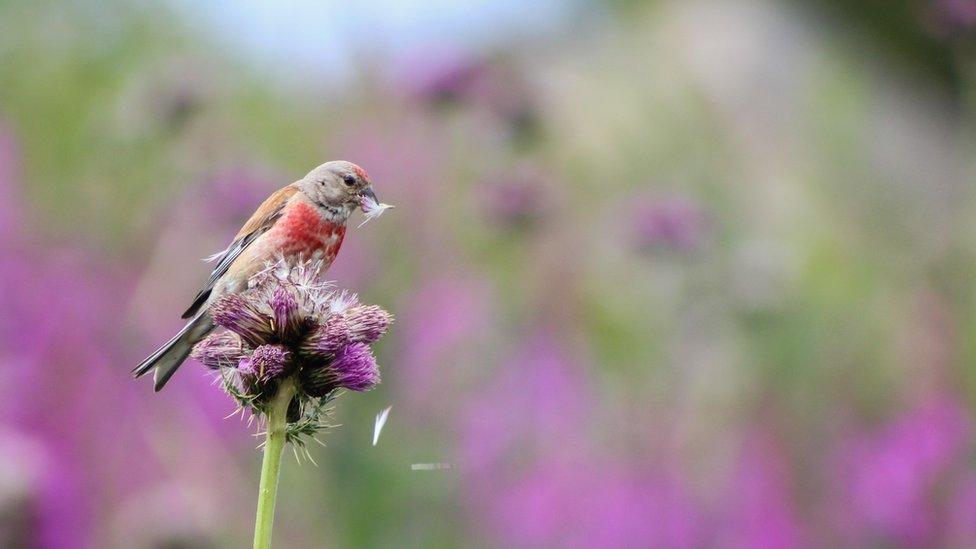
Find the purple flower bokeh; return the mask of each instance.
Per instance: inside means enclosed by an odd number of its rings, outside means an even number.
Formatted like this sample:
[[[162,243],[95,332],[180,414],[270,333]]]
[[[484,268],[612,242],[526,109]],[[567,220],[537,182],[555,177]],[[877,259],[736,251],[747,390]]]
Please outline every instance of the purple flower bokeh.
[[[959,34],[970,31],[976,26],[976,0],[933,0],[931,8],[933,13],[933,19],[939,33],[945,35]]]
[[[182,417],[186,410],[211,406],[216,399],[208,380],[203,377],[178,382],[184,389],[197,385],[208,388],[207,394],[178,390],[159,400],[149,399],[146,386],[133,383],[122,365],[132,364],[150,343],[140,338],[127,320],[139,279],[136,268],[103,257],[99,251],[65,247],[54,236],[18,224],[31,217],[18,215],[30,206],[22,201],[18,145],[6,127],[0,134],[0,288],[0,363],[0,380],[8,387],[17,387],[0,402],[0,412],[17,433],[4,437],[10,446],[18,440],[27,440],[17,455],[29,450],[36,466],[32,472],[14,471],[18,457],[0,457],[0,474],[16,474],[24,483],[23,503],[16,516],[28,521],[29,530],[16,536],[25,546],[71,548],[103,545],[104,528],[122,508],[124,501],[174,477],[181,477],[201,489],[218,491],[217,485],[233,475],[241,459],[222,442],[224,432],[240,433],[237,427],[220,419],[227,412],[214,411],[214,423],[201,414],[180,423],[179,446],[195,448],[192,458],[162,453],[158,441],[175,438],[157,417]],[[198,464],[221,461],[220,474],[199,470]],[[247,444],[245,436],[236,443],[240,447]]]
[[[843,443],[836,458],[838,469],[836,479],[841,483],[837,490],[845,505],[838,507],[839,532],[847,531],[858,537],[857,543],[929,544],[938,542],[942,526],[938,518],[941,514],[936,501],[938,487],[956,468],[964,466],[971,452],[972,425],[965,411],[953,398],[937,397],[920,404],[892,422],[875,431],[854,435]]]
[[[670,478],[646,478],[629,467],[610,463],[591,462],[574,466],[565,466],[558,463],[539,466],[530,473],[501,488],[490,496],[492,505],[488,518],[499,543],[505,546],[527,547],[542,546],[577,547],[669,547],[682,548],[701,547],[704,540],[703,518],[683,488]]]
[[[689,198],[680,195],[661,199],[639,201],[635,208],[632,220],[632,240],[636,248],[643,251],[665,250],[679,252],[689,252],[697,250],[704,242],[708,220],[700,205]]]
[[[503,465],[510,452],[521,443],[529,442],[533,445],[557,444],[569,447],[582,444],[583,434],[579,426],[584,422],[587,402],[577,364],[571,360],[569,352],[559,346],[549,333],[537,333],[530,336],[510,359],[506,360],[492,385],[468,402],[461,416],[459,460],[467,466],[473,475],[485,475],[482,482],[491,485],[492,468]]]
[[[219,171],[202,184],[199,191],[193,192],[193,203],[203,206],[207,211],[206,217],[220,224],[235,228],[243,224],[271,192],[289,183],[283,176],[272,174],[270,170],[262,168],[246,168],[239,166],[230,166]]]
[[[418,103],[432,107],[460,107],[485,116],[516,134],[525,133],[536,125],[538,116],[535,97],[525,76],[510,59],[478,57],[469,54],[442,50],[436,53],[426,52],[423,56],[407,59],[400,63],[401,73],[395,77],[397,88],[407,90],[410,97]]]
[[[679,478],[640,465],[601,457],[588,436],[588,412],[592,405],[584,383],[579,355],[562,346],[547,329],[533,333],[510,360],[506,361],[497,381],[469,404],[460,427],[461,439],[458,458],[465,468],[465,492],[473,523],[483,525],[484,533],[505,546],[627,547],[634,546],[696,547],[701,544],[705,517]]]
[[[619,127],[614,109],[566,118],[579,104],[574,86],[586,57],[545,66],[545,60],[497,57],[451,54],[405,63],[395,91],[374,87],[329,112],[328,129],[301,130],[305,120],[255,126],[305,144],[268,147],[268,155],[293,167],[311,156],[346,158],[369,168],[378,194],[400,212],[356,231],[357,212],[329,279],[400,302],[403,320],[387,357],[395,365],[384,388],[350,410],[350,445],[330,448],[323,471],[282,518],[321,528],[282,528],[296,547],[312,543],[309,532],[335,534],[337,546],[411,542],[435,520],[433,531],[498,546],[641,547],[976,546],[976,479],[966,361],[972,332],[966,291],[941,296],[939,321],[898,334],[901,363],[867,361],[863,367],[883,377],[866,418],[836,414],[852,393],[824,393],[760,415],[737,414],[758,389],[790,390],[794,359],[843,360],[856,335],[822,338],[821,325],[859,309],[846,306],[851,295],[865,290],[885,312],[902,313],[906,273],[891,277],[858,260],[850,281],[842,259],[863,243],[849,223],[838,236],[819,222],[840,219],[804,202],[827,195],[791,192],[787,211],[809,212],[819,226],[769,235],[770,225],[746,226],[749,241],[728,234],[729,249],[748,248],[747,264],[783,263],[778,244],[791,248],[775,307],[746,308],[716,288],[728,275],[720,215],[742,204],[720,204],[692,187],[670,194],[627,196],[623,201],[581,194],[552,175],[591,175],[610,165],[638,173],[651,158],[632,151],[626,134],[592,149],[588,143]],[[186,367],[160,395],[129,379],[126,369],[179,327],[183,301],[210,269],[196,260],[222,248],[268,194],[292,179],[252,161],[210,167],[215,158],[240,158],[267,145],[246,135],[221,136],[239,107],[197,113],[195,98],[166,90],[160,107],[175,131],[207,128],[183,148],[200,148],[189,162],[176,150],[177,172],[192,174],[181,197],[148,205],[145,218],[111,250],[63,240],[35,223],[26,195],[38,197],[24,167],[14,125],[0,125],[0,379],[16,389],[0,402],[7,424],[0,450],[0,471],[20,480],[0,491],[3,505],[20,508],[0,525],[3,545],[66,547],[239,544],[252,517],[253,444],[240,423],[223,419],[233,408],[213,387],[214,369],[236,365],[253,378],[282,375],[292,358],[274,343],[245,352],[237,336],[217,335],[196,351],[208,371]],[[332,316],[303,351],[328,356],[333,366],[303,380],[312,396],[325,396],[338,385],[364,391],[380,380],[368,346],[386,327],[373,310],[358,317]],[[721,242],[707,276],[689,279],[689,292],[675,292],[678,316],[629,285],[628,268],[602,249],[609,239],[641,253],[637,267],[693,257]],[[967,39],[976,25],[976,3],[969,0],[934,0],[929,4],[943,37]],[[918,267],[940,287],[968,244],[948,240]],[[530,151],[517,139],[533,120],[559,129],[572,120],[588,130],[565,142],[559,135]],[[294,302],[281,295],[271,306],[273,321],[253,328],[282,340],[295,337]],[[700,361],[673,361],[670,345],[699,346],[717,323],[733,344],[704,347]],[[366,443],[374,408],[393,403],[394,417],[377,450]],[[408,477],[406,464],[419,458],[452,461],[452,470]],[[121,183],[99,179],[102,161],[84,167],[84,185],[112,191]],[[837,369],[825,368],[804,391],[831,391]],[[736,366],[701,371],[719,353]],[[782,376],[750,366],[782,360]],[[417,502],[417,495],[431,499],[388,512],[384,502]],[[421,518],[391,525],[388,517],[412,512]],[[591,217],[610,209],[610,232]],[[487,250],[478,223],[496,230]],[[592,79],[594,94],[619,81]],[[678,340],[666,326],[689,324]],[[506,245],[531,234],[529,246]],[[440,492],[438,482],[458,484]]]
[[[410,69],[401,79],[405,88],[415,97],[423,101],[435,104],[457,102],[477,96],[490,78],[490,65],[484,59],[470,59],[455,55],[425,55],[423,62],[406,64]]]
[[[467,347],[473,348],[483,335],[491,315],[490,290],[483,282],[469,275],[443,273],[429,279],[419,286],[400,309],[402,318],[402,329],[398,331],[398,368],[403,374],[402,382],[405,396],[416,403],[428,401],[439,390],[449,390],[451,377],[458,370],[450,359]]]
[[[771,435],[757,431],[742,437],[742,445],[727,492],[722,494],[717,532],[722,546],[741,547],[788,548],[809,546],[803,526],[800,522],[789,465],[790,461]]]
[[[478,185],[481,192],[479,198],[486,216],[490,223],[500,228],[514,230],[531,228],[543,220],[550,210],[554,198],[549,175],[537,167],[525,164],[515,167],[510,167],[503,173],[487,178]]]

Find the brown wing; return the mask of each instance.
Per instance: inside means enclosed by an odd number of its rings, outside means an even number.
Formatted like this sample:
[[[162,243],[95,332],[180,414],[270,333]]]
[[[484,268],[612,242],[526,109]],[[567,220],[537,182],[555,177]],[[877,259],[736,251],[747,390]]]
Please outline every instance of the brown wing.
[[[273,224],[281,210],[291,197],[299,192],[297,184],[291,184],[275,192],[266,199],[258,208],[246,223],[242,227],[235,237],[235,241],[263,227]]]
[[[198,293],[190,307],[183,313],[182,319],[193,317],[208,300],[215,284],[240,254],[254,241],[265,232],[271,228],[280,217],[283,209],[291,197],[298,193],[298,186],[292,184],[277,191],[264,201],[240,230],[231,244],[222,252],[213,259],[217,264],[203,287]]]

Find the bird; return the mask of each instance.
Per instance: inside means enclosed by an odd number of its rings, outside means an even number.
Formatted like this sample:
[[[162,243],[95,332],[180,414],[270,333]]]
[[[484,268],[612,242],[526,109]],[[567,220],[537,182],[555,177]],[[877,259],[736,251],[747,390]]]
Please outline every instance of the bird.
[[[269,261],[303,259],[321,262],[320,274],[324,273],[336,258],[345,236],[347,220],[357,207],[366,208],[365,204],[378,204],[368,173],[355,163],[340,160],[327,162],[316,167],[299,180],[272,193],[244,224],[227,248],[211,257],[217,263],[209,277],[181,318],[189,320],[180,331],[132,370],[134,377],[139,378],[154,369],[154,391],[159,392],[189,355],[194,345],[216,328],[209,312],[210,305],[222,296],[246,291],[250,278],[265,268]]]

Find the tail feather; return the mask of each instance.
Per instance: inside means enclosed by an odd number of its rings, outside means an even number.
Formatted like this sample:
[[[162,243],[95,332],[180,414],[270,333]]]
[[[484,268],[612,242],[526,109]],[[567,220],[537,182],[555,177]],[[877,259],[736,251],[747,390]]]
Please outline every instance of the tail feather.
[[[163,345],[132,370],[133,375],[138,378],[155,368],[154,381],[154,391],[159,392],[176,371],[189,355],[194,345],[205,337],[215,327],[210,317],[209,312],[205,310],[188,322],[173,338]]]
[[[181,318],[187,319],[195,315],[202,307],[206,305],[211,295],[212,291],[211,289],[206,289],[200,291],[194,299],[194,300],[190,307],[182,314]]]

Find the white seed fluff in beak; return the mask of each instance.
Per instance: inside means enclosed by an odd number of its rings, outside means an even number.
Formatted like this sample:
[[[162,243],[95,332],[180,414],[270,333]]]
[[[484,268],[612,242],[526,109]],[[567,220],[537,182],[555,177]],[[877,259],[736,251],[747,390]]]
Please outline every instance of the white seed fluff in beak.
[[[360,206],[364,214],[364,221],[358,226],[361,227],[371,220],[381,215],[386,209],[393,208],[394,206],[387,204],[377,202],[374,197],[364,196],[360,202]]]

